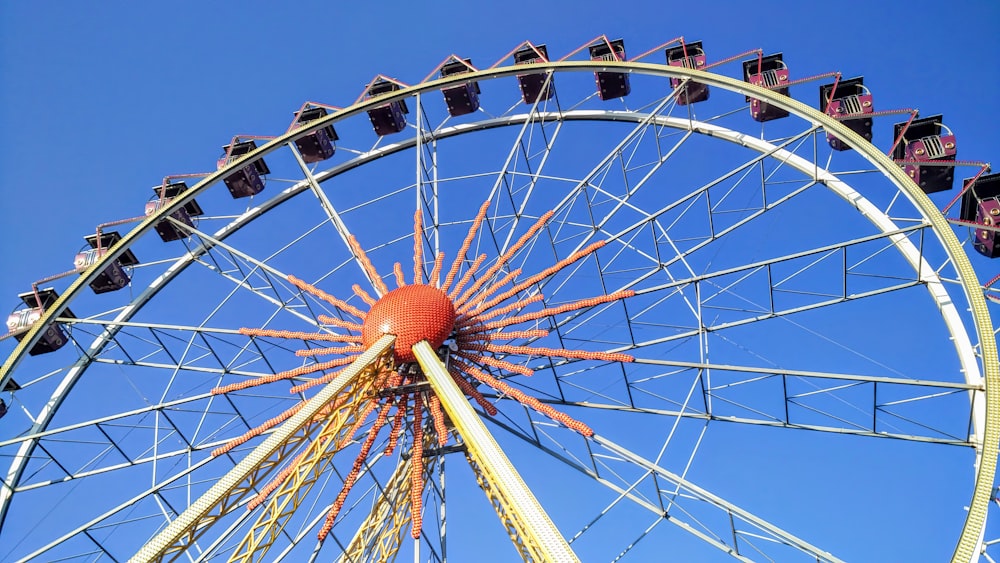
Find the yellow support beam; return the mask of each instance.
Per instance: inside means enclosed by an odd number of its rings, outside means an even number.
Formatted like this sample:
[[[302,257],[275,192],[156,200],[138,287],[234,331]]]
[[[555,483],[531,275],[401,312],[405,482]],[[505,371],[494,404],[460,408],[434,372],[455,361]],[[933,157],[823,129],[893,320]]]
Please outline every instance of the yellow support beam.
[[[409,504],[409,498],[412,482],[410,478],[411,459],[409,457],[399,463],[384,488],[385,494],[379,495],[369,515],[341,556],[337,559],[338,563],[387,562],[394,561],[402,541],[403,532],[412,519]]]
[[[472,461],[481,485],[490,498],[519,551],[526,560],[545,562],[575,562],[579,560],[478,416],[454,381],[432,347],[424,340],[413,346],[413,352],[446,413],[463,439],[469,456]]]
[[[476,478],[477,483],[484,492],[493,507],[516,549],[521,556],[523,561],[539,561],[537,551],[532,546],[525,542],[525,537],[520,533],[506,507],[502,496],[469,453],[466,452],[465,457]]]
[[[348,546],[337,560],[338,563],[387,563],[395,560],[402,543],[403,533],[412,520],[412,508],[410,496],[413,483],[411,479],[412,465],[412,455],[400,460],[383,489],[384,494],[378,495],[370,513],[355,534]],[[425,426],[423,445],[425,451],[437,444],[437,436],[433,424]],[[436,458],[425,453],[423,475],[428,480],[435,470]]]
[[[141,563],[176,559],[189,547],[214,523],[237,506],[242,499],[254,491],[253,485],[282,463],[295,448],[303,443],[311,432],[299,432],[305,429],[310,430],[320,425],[313,423],[317,414],[328,405],[350,384],[362,376],[374,377],[385,365],[391,365],[394,336],[386,334],[341,372],[339,376],[320,390],[295,414],[279,427],[266,439],[157,535],[145,545],[130,559],[130,563]]]
[[[305,450],[302,460],[293,468],[291,473],[272,494],[240,544],[229,557],[230,562],[260,561],[326,468],[329,461],[351,437],[350,431],[367,402],[374,399],[375,392],[385,380],[389,371],[375,373],[354,385],[341,396],[343,404],[325,417],[322,429],[313,438]]]

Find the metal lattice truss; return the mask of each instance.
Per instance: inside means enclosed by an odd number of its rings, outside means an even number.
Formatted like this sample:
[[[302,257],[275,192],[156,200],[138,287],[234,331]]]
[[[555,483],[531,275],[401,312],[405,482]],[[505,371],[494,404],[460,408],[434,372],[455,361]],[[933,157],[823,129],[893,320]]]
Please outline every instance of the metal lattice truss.
[[[11,547],[15,558],[95,555],[126,558],[138,548],[122,537],[161,537],[138,557],[230,558],[299,560],[337,551],[343,561],[386,560],[407,549],[440,561],[457,540],[444,538],[444,453],[428,457],[426,500],[437,508],[421,539],[405,546],[408,457],[374,460],[359,479],[358,496],[323,547],[315,543],[315,527],[330,502],[323,494],[343,484],[342,440],[357,401],[349,400],[332,416],[297,415],[294,433],[273,433],[216,459],[209,452],[300,400],[322,403],[345,391],[331,386],[311,397],[276,386],[217,396],[209,391],[220,384],[269,376],[308,363],[295,350],[322,344],[240,334],[244,326],[333,334],[337,331],[315,319],[343,313],[290,284],[288,274],[337,290],[359,307],[364,303],[348,289],[372,281],[345,241],[355,234],[372,260],[385,265],[413,255],[411,225],[384,216],[422,209],[425,256],[454,252],[481,201],[491,205],[462,272],[477,255],[500,256],[549,208],[554,219],[494,277],[536,271],[602,240],[605,248],[516,296],[550,308],[589,295],[632,289],[634,298],[535,321],[549,336],[530,344],[628,353],[635,362],[596,362],[499,354],[498,358],[532,368],[534,377],[505,377],[508,384],[592,424],[598,435],[586,440],[504,396],[485,394],[502,412],[490,421],[503,448],[520,443],[589,492],[585,501],[571,491],[560,501],[581,508],[555,511],[540,497],[562,535],[555,541],[585,558],[643,557],[644,538],[670,537],[669,527],[699,545],[746,561],[791,556],[836,562],[837,547],[821,548],[789,531],[795,522],[774,522],[717,490],[719,479],[697,473],[714,462],[713,432],[732,437],[778,433],[792,449],[810,438],[896,446],[981,466],[994,463],[985,382],[997,372],[994,340],[983,340],[982,294],[969,294],[971,272],[954,233],[872,153],[851,159],[819,150],[833,125],[793,100],[685,69],[634,64],[635,81],[675,75],[732,90],[735,109],[702,116],[676,102],[676,89],[614,109],[595,109],[593,95],[571,97],[573,76],[591,80],[592,65],[554,62],[543,68],[559,79],[559,95],[552,100],[481,111],[473,121],[443,119],[430,97],[447,79],[400,92],[412,108],[409,135],[365,145],[346,141],[365,124],[369,100],[332,117],[344,142],[329,165],[305,164],[288,134],[258,151],[273,169],[266,192],[243,208],[202,217],[184,241],[164,245],[147,233],[176,208],[196,196],[206,209],[229,202],[217,196],[225,169],[125,237],[144,261],[133,269],[133,292],[110,305],[84,292],[97,267],[62,293],[77,318],[56,318],[68,328],[74,357],[7,360],[2,381],[15,376],[22,390],[3,424],[20,425],[0,438],[0,522],[13,531],[25,504],[69,490],[102,488],[109,479],[142,483],[69,520]],[[457,430],[474,475],[524,559],[545,560],[552,554],[528,530],[538,530],[494,486],[505,478],[490,472],[465,429]],[[770,97],[805,117],[764,134],[740,131],[745,93]],[[298,454],[308,460],[260,509],[242,509],[270,475]],[[978,549],[981,499],[977,497],[958,551]],[[624,520],[633,536],[608,542],[600,530]],[[451,423],[474,412],[464,398],[451,397]],[[533,491],[535,477],[514,447],[510,457]],[[511,77],[515,68],[475,74],[481,80]],[[711,166],[696,165],[708,153]]]

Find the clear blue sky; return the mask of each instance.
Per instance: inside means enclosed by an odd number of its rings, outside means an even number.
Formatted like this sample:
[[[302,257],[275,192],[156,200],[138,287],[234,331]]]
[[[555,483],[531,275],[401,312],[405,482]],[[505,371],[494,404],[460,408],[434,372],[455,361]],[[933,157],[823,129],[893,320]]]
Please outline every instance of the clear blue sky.
[[[282,5],[253,1],[236,4],[191,2],[152,5],[115,2],[82,5],[71,3],[0,3],[0,187],[4,212],[0,243],[6,263],[0,275],[0,294],[11,302],[36,279],[67,270],[82,238],[102,221],[140,215],[150,187],[167,174],[212,169],[220,147],[235,133],[279,130],[302,101],[309,99],[343,106],[352,101],[377,72],[415,83],[451,52],[490,64],[524,39],[548,44],[552,53],[564,53],[600,34],[627,38],[630,49],[646,49],[678,36],[704,41],[711,59],[761,47],[767,52],[782,51],[797,73],[815,74],[837,68],[847,76],[863,74],[876,93],[879,107],[918,107],[924,114],[941,113],[959,138],[961,158],[991,159],[1000,153],[995,113],[1000,82],[1000,8],[993,2],[883,2],[852,11],[844,5],[797,2],[708,2],[670,11],[666,3],[543,2],[539,3],[387,2],[378,4],[305,2]],[[811,103],[816,93],[804,85],[797,94]]]
[[[1000,161],[997,109],[1000,89],[1000,6],[993,0],[943,2],[923,0],[863,4],[792,2],[620,2],[572,1],[491,3],[445,1],[407,2],[394,0],[374,3],[299,2],[45,3],[0,3],[0,258],[0,312],[4,317],[34,280],[70,269],[74,255],[99,222],[141,215],[151,187],[168,174],[211,170],[220,151],[234,133],[283,133],[292,113],[306,99],[337,105],[349,105],[377,72],[414,84],[451,52],[488,65],[525,39],[545,44],[558,57],[600,34],[624,38],[632,54],[682,35],[689,41],[702,39],[711,60],[759,47],[767,53],[780,51],[798,77],[839,69],[845,77],[864,75],[879,108],[916,107],[925,115],[940,113],[957,136],[961,159]],[[811,85],[792,90],[795,97],[815,105],[816,89]],[[991,277],[1000,267],[974,256],[982,278]],[[883,118],[875,126],[888,130],[894,118]],[[747,445],[734,444],[734,457]],[[876,132],[884,143],[888,131]]]

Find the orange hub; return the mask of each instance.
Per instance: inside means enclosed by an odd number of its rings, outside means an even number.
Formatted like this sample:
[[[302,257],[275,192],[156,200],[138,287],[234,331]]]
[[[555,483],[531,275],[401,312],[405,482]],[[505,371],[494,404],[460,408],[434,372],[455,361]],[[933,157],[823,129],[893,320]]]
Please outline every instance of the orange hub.
[[[417,361],[412,352],[412,346],[425,339],[434,348],[439,347],[453,330],[456,316],[455,307],[444,291],[428,285],[408,285],[391,291],[382,297],[374,304],[364,320],[362,331],[362,340],[365,347],[372,346],[383,334],[392,334],[396,336],[395,347],[395,363],[411,363]]]

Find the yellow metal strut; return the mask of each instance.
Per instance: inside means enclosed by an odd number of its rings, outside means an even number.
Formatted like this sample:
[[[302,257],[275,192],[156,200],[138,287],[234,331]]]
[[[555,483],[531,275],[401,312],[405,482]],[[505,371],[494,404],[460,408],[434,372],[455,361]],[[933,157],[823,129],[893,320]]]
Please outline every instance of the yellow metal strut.
[[[290,457],[297,447],[310,440],[314,430],[328,425],[316,423],[316,415],[330,404],[350,385],[365,387],[371,385],[377,374],[385,370],[392,361],[394,336],[386,335],[381,338],[314,396],[294,415],[279,427],[262,443],[243,459],[132,557],[130,563],[170,560],[177,558],[206,530],[215,522],[239,506],[240,501],[255,490],[254,485],[259,483],[272,471]]]
[[[575,562],[579,560],[555,525],[550,519],[455,383],[432,347],[424,340],[413,346],[413,351],[426,377],[455,428],[462,437],[469,457],[482,487],[489,497],[515,545],[526,561],[551,562]]]

